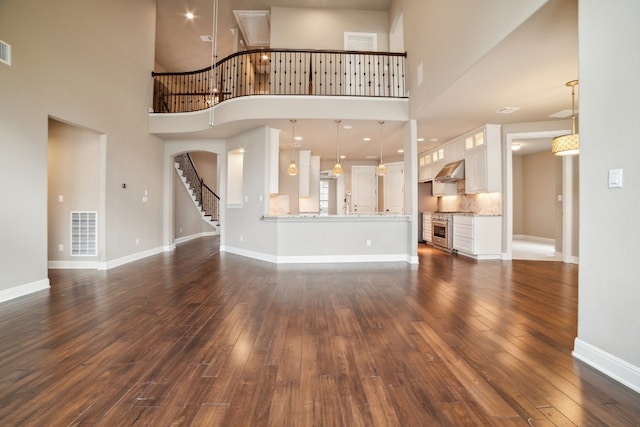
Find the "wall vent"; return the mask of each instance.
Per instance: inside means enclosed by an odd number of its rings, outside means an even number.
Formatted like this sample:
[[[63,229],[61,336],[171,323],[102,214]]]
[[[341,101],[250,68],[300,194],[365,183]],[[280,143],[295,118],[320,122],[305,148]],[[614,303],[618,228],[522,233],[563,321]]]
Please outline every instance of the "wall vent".
[[[10,66],[11,64],[11,46],[5,42],[0,40],[0,62],[4,63]]]
[[[97,211],[71,211],[71,256],[97,256]]]

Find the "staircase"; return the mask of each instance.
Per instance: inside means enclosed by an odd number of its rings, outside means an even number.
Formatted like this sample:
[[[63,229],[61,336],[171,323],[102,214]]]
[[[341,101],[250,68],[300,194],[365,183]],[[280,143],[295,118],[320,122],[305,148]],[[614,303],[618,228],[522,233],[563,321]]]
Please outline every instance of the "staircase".
[[[219,214],[219,204],[220,198],[204,182],[200,177],[188,153],[184,153],[176,156],[174,165],[186,189],[191,196],[195,206],[201,214],[203,221],[207,224],[212,227],[214,234],[219,234],[220,227]]]

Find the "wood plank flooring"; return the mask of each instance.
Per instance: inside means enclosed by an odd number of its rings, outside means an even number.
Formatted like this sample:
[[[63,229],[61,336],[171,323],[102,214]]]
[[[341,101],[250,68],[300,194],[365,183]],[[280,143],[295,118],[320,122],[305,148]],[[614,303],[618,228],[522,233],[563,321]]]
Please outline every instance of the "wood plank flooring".
[[[52,289],[0,304],[0,425],[5,426],[450,426],[640,426],[640,396],[571,358],[577,320],[577,266],[554,262],[508,261],[475,261],[420,246],[420,266],[395,263],[312,265],[276,265],[219,252],[216,237],[181,243],[174,252],[154,256],[105,272],[82,270],[50,270]]]

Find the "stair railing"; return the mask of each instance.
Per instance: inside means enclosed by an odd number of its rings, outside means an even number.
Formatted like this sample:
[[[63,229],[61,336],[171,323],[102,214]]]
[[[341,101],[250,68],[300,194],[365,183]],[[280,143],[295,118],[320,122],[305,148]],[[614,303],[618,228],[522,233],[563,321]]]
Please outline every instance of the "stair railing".
[[[406,65],[406,53],[323,50],[261,49],[237,52],[217,62],[215,66],[196,71],[165,73],[152,73],[154,81],[154,91],[153,112],[158,113],[176,113],[202,110],[229,99],[245,96],[270,95],[343,96],[407,98],[405,83]]]
[[[187,152],[179,155],[175,156],[175,160],[179,167],[182,171],[187,183],[193,191],[197,203],[206,216],[210,216],[212,221],[219,221],[219,204],[220,198],[210,187],[205,184],[203,179],[199,175],[191,158]]]

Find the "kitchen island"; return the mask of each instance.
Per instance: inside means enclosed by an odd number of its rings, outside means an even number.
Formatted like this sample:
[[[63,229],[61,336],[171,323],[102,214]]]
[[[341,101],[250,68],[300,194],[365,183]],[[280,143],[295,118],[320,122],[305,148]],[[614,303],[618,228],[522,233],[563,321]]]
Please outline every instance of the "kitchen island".
[[[261,218],[264,223],[273,226],[272,232],[276,243],[273,263],[320,263],[343,262],[385,262],[400,261],[417,264],[417,256],[412,256],[410,235],[412,223],[410,215],[363,214],[341,215],[325,215],[301,214],[270,216],[266,215]]]

